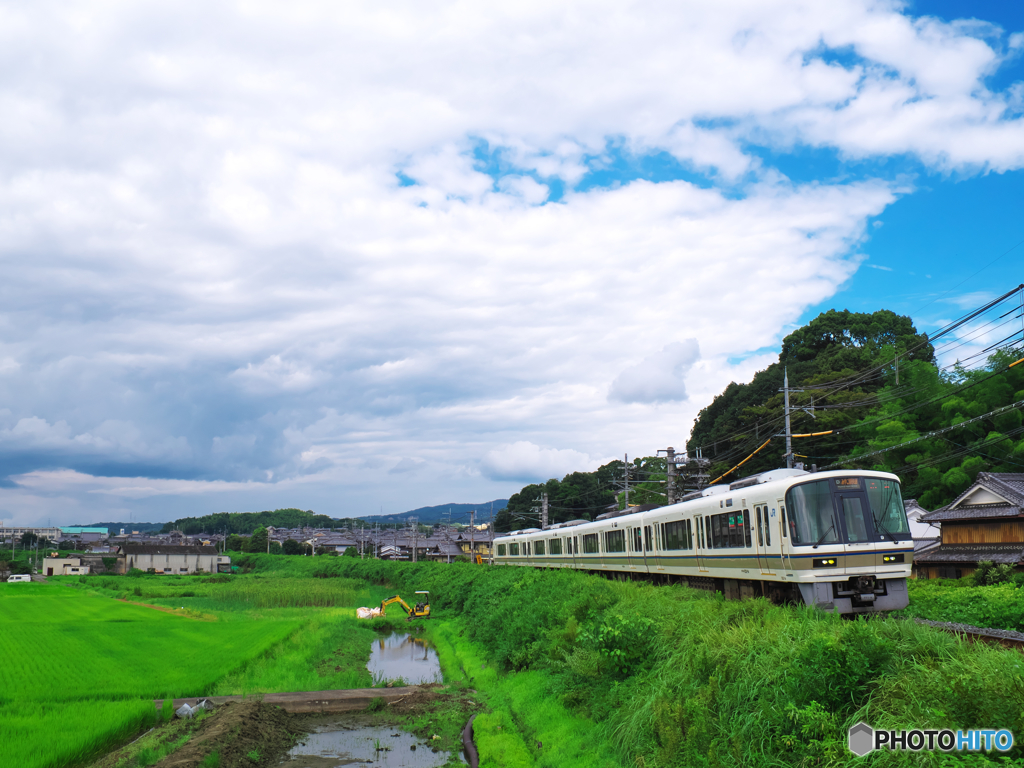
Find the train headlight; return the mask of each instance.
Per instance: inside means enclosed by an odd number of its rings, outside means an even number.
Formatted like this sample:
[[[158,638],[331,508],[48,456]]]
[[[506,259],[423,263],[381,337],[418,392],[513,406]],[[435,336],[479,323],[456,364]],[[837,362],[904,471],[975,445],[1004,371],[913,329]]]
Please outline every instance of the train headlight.
[[[813,559],[813,568],[833,568],[837,567],[837,558],[833,557],[834,558],[817,558]]]
[[[905,557],[903,553],[898,554],[888,555],[883,555],[883,563],[901,563],[905,562]]]

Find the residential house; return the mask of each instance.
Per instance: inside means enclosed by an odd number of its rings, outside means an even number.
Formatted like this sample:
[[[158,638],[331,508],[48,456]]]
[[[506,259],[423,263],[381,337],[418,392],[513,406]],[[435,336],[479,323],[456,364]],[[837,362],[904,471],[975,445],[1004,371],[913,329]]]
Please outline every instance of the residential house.
[[[971,486],[945,507],[920,516],[919,523],[940,525],[941,531],[940,544],[915,554],[915,567],[919,578],[960,578],[973,572],[979,562],[988,561],[998,564],[1007,563],[1018,569],[1024,568],[1024,473],[993,473],[981,472]]]

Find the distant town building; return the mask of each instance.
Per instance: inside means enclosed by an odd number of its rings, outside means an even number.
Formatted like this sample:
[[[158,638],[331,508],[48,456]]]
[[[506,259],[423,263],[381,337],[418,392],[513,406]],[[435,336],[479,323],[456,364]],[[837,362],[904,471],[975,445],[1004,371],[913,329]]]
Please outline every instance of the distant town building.
[[[118,572],[125,573],[133,568],[139,570],[165,574],[179,574],[202,572],[213,573],[230,571],[230,557],[222,554],[214,547],[190,545],[154,545],[127,543],[120,547]]]

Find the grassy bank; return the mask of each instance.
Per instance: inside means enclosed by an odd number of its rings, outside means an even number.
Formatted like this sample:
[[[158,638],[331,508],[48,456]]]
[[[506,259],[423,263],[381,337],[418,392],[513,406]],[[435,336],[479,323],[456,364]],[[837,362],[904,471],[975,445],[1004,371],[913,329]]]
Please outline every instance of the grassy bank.
[[[654,766],[845,765],[851,756],[846,747],[846,728],[862,719],[879,728],[1006,728],[1024,736],[1024,666],[1018,653],[966,644],[953,636],[897,618],[849,621],[811,609],[773,606],[762,600],[735,603],[688,589],[615,582],[575,572],[461,565],[391,563],[340,558],[320,560],[253,556],[242,562],[259,573],[366,579],[374,584],[392,584],[404,591],[429,588],[436,613],[455,620],[465,639],[490,663],[529,682],[526,693],[537,692],[538,700],[553,700],[574,716],[596,723],[621,764]],[[951,758],[940,753],[915,755],[883,752],[867,759],[873,764],[939,764]],[[524,719],[536,702],[518,707],[508,696],[529,744],[540,731]],[[989,758],[979,754],[968,759],[982,766]]]
[[[902,612],[906,616],[938,621],[963,623],[982,627],[1020,631],[1024,631],[1024,588],[1014,582],[1010,582],[988,586],[974,586],[968,579],[954,580],[909,580],[910,606]]]

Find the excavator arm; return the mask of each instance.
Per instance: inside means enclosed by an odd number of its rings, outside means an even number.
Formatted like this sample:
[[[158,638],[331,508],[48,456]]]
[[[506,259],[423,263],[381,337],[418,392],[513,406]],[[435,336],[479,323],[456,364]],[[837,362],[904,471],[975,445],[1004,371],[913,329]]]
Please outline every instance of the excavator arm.
[[[386,599],[381,602],[381,616],[386,615],[386,606],[396,603],[400,604],[401,606],[409,616],[413,616],[413,611],[398,594],[394,596]]]

